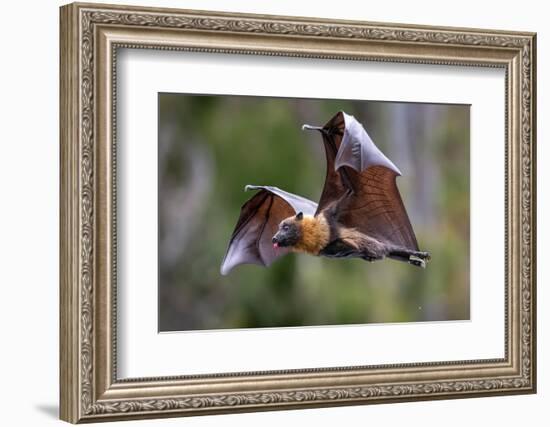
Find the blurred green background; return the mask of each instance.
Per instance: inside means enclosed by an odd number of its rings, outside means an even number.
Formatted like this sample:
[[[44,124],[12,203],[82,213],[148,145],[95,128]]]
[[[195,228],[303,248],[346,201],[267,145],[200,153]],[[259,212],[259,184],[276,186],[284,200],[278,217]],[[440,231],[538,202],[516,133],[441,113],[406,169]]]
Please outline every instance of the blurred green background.
[[[398,322],[469,319],[469,105],[456,105],[333,100],[290,99],[234,96],[203,96],[159,93],[159,331]],[[228,276],[221,276],[219,269],[242,205],[253,193],[243,191],[245,184],[274,185],[317,202],[322,191],[326,165],[321,137],[318,133],[301,131],[301,124],[324,125],[339,109],[355,116],[363,125],[375,143],[402,170],[398,185],[421,249],[431,253],[432,259],[425,270],[393,260],[371,263],[356,259],[340,260],[319,258],[301,254],[289,254],[267,268],[254,265],[237,266]]]

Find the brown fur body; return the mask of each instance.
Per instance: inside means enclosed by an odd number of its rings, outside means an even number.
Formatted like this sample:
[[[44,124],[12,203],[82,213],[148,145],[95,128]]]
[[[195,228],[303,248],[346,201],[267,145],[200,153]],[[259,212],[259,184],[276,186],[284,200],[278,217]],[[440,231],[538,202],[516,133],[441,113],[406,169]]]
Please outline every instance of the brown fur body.
[[[386,244],[353,228],[343,226],[337,220],[337,216],[334,209],[326,209],[315,216],[299,214],[286,218],[280,223],[278,231],[273,238],[273,243],[277,246],[290,248],[291,251],[305,253],[316,256],[323,256],[333,258],[344,258],[348,257],[361,258],[368,261],[380,260],[387,257],[419,265],[425,266],[425,260],[429,259],[429,254]]]
[[[359,256],[363,254],[374,259],[379,259],[384,257],[388,252],[384,245],[375,239],[369,237],[355,229],[342,226],[335,221],[329,222],[326,213],[322,212],[316,216],[303,216],[302,220],[295,217],[287,219],[295,224],[298,230],[298,241],[292,248],[295,252],[300,252],[318,256],[323,254],[323,252],[326,248],[340,246],[339,253],[346,248]]]

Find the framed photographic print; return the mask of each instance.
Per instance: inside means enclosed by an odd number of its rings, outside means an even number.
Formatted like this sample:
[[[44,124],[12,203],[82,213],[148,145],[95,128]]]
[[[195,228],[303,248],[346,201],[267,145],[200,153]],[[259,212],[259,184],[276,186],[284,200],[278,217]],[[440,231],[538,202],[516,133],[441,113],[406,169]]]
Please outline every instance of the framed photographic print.
[[[60,352],[61,418],[70,422],[96,421],[527,393],[536,392],[535,115],[535,34],[514,32],[85,4],[73,4],[61,7],[61,347]]]

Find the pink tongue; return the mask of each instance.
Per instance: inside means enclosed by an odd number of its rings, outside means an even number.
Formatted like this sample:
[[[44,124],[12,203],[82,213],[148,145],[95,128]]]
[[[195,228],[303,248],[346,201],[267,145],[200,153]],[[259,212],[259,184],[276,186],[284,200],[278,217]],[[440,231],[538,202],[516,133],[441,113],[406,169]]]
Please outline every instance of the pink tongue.
[[[273,243],[273,247],[274,249],[278,249],[278,243]]]

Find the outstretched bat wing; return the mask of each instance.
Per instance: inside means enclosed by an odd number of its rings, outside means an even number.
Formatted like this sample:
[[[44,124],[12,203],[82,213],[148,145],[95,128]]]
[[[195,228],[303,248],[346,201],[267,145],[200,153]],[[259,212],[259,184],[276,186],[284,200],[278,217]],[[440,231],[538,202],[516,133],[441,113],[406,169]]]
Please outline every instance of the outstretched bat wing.
[[[412,250],[418,250],[416,238],[396,184],[396,177],[402,173],[376,146],[363,127],[354,117],[340,111],[321,129],[327,157],[327,176],[319,207],[320,211],[333,202],[337,200],[339,221],[342,225],[353,228],[384,242]]]
[[[239,219],[230,240],[229,245],[221,266],[221,274],[226,275],[236,266],[240,264],[254,264],[267,266],[290,251],[285,248],[273,248],[271,240],[273,236],[277,231],[279,223],[286,218],[301,212],[307,215],[313,215],[317,208],[317,204],[307,199],[270,186],[254,186],[248,185],[245,190],[260,190],[242,206]]]

